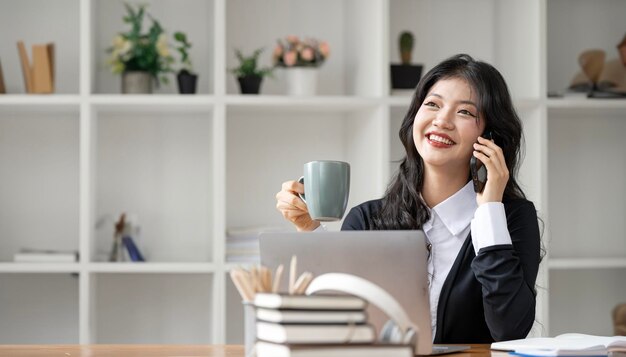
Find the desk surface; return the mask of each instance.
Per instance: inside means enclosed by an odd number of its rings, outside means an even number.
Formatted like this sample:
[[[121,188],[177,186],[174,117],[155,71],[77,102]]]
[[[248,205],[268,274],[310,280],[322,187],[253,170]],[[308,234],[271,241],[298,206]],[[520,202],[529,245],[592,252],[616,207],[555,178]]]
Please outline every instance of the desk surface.
[[[195,357],[244,357],[243,346],[237,345],[0,345],[0,357],[42,357],[47,356],[70,357],[152,357],[170,357],[174,356]],[[462,353],[450,354],[451,357],[475,357],[492,356],[489,345],[472,345],[472,350]],[[499,353],[494,351],[493,356]]]

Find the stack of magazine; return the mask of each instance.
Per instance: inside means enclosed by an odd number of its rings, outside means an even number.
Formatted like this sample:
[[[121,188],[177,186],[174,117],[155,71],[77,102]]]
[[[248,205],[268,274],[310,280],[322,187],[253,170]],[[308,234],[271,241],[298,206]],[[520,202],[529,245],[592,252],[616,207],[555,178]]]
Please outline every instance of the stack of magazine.
[[[406,357],[413,356],[413,349],[410,345],[376,343],[376,333],[373,326],[369,324],[366,311],[367,302],[359,297],[344,295],[294,295],[267,293],[257,293],[254,299],[254,304],[256,311],[256,357],[289,357],[318,355],[328,357],[348,355],[366,357],[371,356]]]
[[[226,261],[234,263],[260,263],[259,238],[259,233],[270,232],[276,232],[285,231],[285,228],[258,226],[260,227],[235,227],[227,229],[226,236]]]
[[[39,249],[23,248],[14,254],[14,262],[19,263],[73,263],[78,261],[78,251],[72,251]]]

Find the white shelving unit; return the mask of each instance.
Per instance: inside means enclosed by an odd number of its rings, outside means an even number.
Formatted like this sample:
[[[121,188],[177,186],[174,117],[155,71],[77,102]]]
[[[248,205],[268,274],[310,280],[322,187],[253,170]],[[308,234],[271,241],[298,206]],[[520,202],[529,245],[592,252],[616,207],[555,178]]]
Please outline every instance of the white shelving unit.
[[[450,55],[464,51],[498,67],[507,80],[525,128],[526,156],[520,171],[521,183],[547,225],[542,239],[548,250],[539,277],[536,335],[553,335],[568,331],[610,334],[609,311],[626,294],[623,276],[626,258],[624,233],[626,146],[620,136],[626,131],[626,104],[622,101],[567,99],[546,99],[547,90],[562,89],[576,70],[576,54],[584,49],[604,45],[609,54],[622,35],[625,4],[617,0],[367,0],[260,0],[148,0],[149,10],[168,31],[184,30],[194,45],[191,54],[200,79],[197,96],[177,96],[174,82],[151,95],[119,95],[120,78],[105,69],[106,49],[115,33],[124,29],[122,2],[101,0],[0,0],[0,58],[9,94],[0,96],[0,304],[0,343],[242,343],[241,302],[226,274],[235,265],[225,262],[225,233],[227,228],[263,225],[290,227],[275,210],[274,195],[284,180],[299,177],[304,162],[320,158],[350,161],[353,172],[350,206],[381,196],[403,152],[396,135],[411,98],[389,95],[389,63],[398,61],[396,46],[398,32],[407,29],[417,34],[414,60],[428,68]],[[329,41],[332,55],[320,70],[319,96],[303,98],[286,97],[282,70],[277,70],[275,80],[264,80],[261,96],[242,96],[227,69],[235,67],[234,48],[247,52],[265,46],[261,65],[268,65],[274,41],[290,34],[316,37]],[[56,45],[56,95],[25,95],[15,44],[21,38],[28,44],[54,41]],[[110,243],[112,224],[96,229],[96,222],[123,212],[136,215],[142,226],[140,245],[150,263],[140,264],[103,262]],[[23,247],[80,250],[80,262],[73,264],[12,264],[12,253]],[[576,32],[580,23],[608,25],[584,27],[585,35]]]

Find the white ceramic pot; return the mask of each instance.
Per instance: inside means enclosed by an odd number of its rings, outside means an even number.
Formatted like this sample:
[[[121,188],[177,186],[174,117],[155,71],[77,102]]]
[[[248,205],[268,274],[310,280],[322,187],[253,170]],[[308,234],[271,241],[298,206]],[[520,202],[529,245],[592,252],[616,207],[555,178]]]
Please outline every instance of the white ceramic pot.
[[[318,69],[313,67],[294,67],[286,69],[287,87],[287,94],[294,96],[315,96],[317,89],[317,83]]]

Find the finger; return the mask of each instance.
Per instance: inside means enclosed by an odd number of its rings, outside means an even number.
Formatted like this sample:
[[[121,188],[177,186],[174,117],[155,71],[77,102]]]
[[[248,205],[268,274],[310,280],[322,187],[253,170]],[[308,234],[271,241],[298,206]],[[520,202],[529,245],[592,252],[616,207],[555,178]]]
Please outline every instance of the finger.
[[[499,171],[503,171],[506,169],[506,165],[502,151],[496,146],[496,148],[489,147],[481,144],[475,143],[474,146],[475,151],[478,151],[484,154],[491,161],[495,168]],[[487,168],[489,169],[489,165]],[[487,162],[482,162],[485,163]]]
[[[502,148],[496,144],[493,140],[488,140],[484,138],[480,137],[478,138],[479,144],[480,144],[485,146],[493,150],[497,153],[504,157],[504,154]]]
[[[282,191],[277,194],[276,198],[278,203],[283,203],[292,207],[299,210],[308,211],[308,207],[299,197],[288,192]]]
[[[311,219],[308,215],[308,213],[303,211],[297,210],[283,210],[285,211],[281,211],[282,216],[289,221],[295,223],[304,218],[305,217],[309,217],[306,219],[311,220]]]
[[[487,155],[483,152],[478,150],[473,151],[473,155],[477,158],[484,164],[487,169],[488,178],[496,174],[500,175],[501,168],[495,155],[491,157]]]
[[[282,190],[285,191],[289,191],[298,193],[302,194],[305,193],[304,190],[304,185],[297,181],[292,181],[294,180],[290,181],[287,181],[282,184]]]
[[[282,201],[278,201],[276,205],[276,208],[282,212],[283,211],[292,211],[300,213],[308,213],[308,209],[302,209],[298,207],[288,203]]]
[[[501,165],[499,160],[495,156],[491,158],[487,156],[483,153],[479,151],[474,151],[473,155],[481,161],[486,166],[487,170],[487,182],[492,181],[495,179],[500,180],[508,181],[509,172],[505,164]]]

